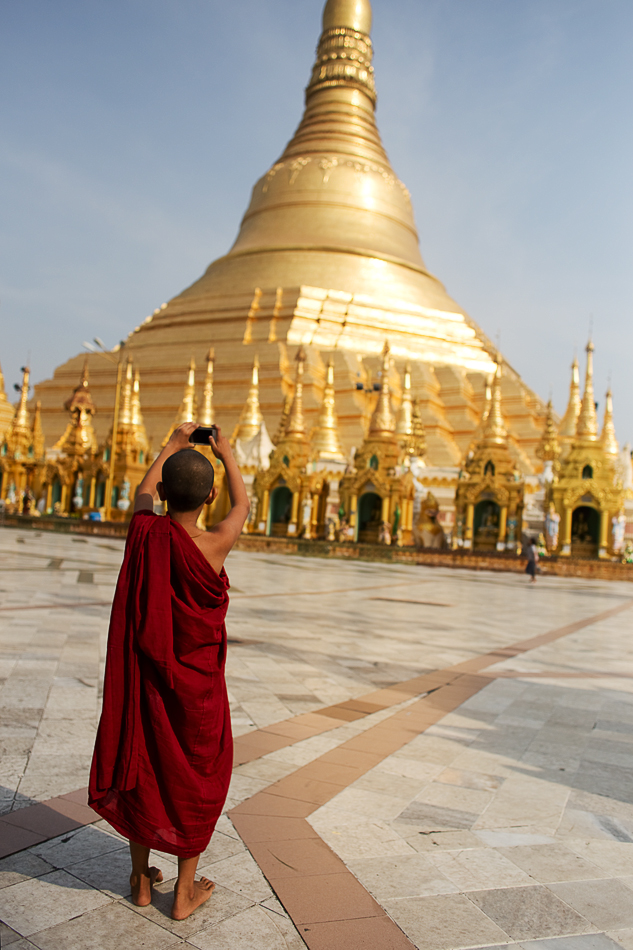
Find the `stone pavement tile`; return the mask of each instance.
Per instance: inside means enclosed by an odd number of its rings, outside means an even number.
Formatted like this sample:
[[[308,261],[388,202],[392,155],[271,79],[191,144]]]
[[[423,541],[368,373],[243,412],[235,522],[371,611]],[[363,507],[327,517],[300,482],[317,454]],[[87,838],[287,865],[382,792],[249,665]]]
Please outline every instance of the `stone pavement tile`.
[[[204,868],[200,862],[198,874],[209,877],[217,883],[246,898],[252,902],[259,902],[274,896],[270,886],[250,853],[244,852],[216,862]]]
[[[131,864],[129,850],[126,846],[110,852],[99,854],[87,860],[72,864],[71,868],[73,876],[114,898],[128,897],[131,892],[130,882]],[[161,869],[165,881],[170,881],[177,877],[178,871],[177,862],[166,859],[162,854],[152,851],[151,864]]]
[[[325,816],[322,811],[310,817],[310,823],[322,839],[345,861],[358,858],[408,854],[413,854],[415,849],[400,837],[388,823],[350,815],[338,815],[329,813]]]
[[[110,902],[110,898],[100,892],[96,891],[64,871],[56,871],[42,877],[9,886],[2,891],[2,912],[5,923],[14,930],[27,937],[40,931],[64,922],[80,914],[93,910]]]
[[[366,950],[411,950],[411,943],[402,931],[387,916],[317,923],[303,925],[298,928],[311,950],[345,950],[355,948]]]
[[[206,850],[200,855],[199,866],[207,866],[216,862],[240,853],[245,852],[246,848],[241,839],[221,832],[216,829]],[[177,862],[176,858],[171,856],[172,861]]]
[[[381,916],[382,912],[380,907],[350,872],[301,877],[277,879],[275,885],[277,896],[292,918],[298,928],[302,924],[376,916]]]
[[[63,814],[43,803],[39,803],[30,807],[21,809],[4,816],[3,821],[47,838],[60,835],[75,830],[82,826],[75,819]]]
[[[517,777],[506,781],[496,794],[491,804],[479,819],[474,830],[495,830],[503,828],[514,827],[518,831],[546,834],[555,834],[559,824],[570,793],[569,788],[554,785],[537,779]]]
[[[475,836],[489,846],[500,849],[543,844],[552,844],[556,840],[553,836],[533,834],[516,833],[509,829],[504,831],[500,829],[495,831],[476,831]]]
[[[266,950],[297,950],[304,946],[302,941],[290,932],[287,936],[274,918],[278,917],[260,906],[253,906],[211,927],[189,937],[188,943],[202,950]]]
[[[0,860],[0,888],[2,888],[49,873],[55,869],[52,865],[36,855],[28,851],[23,851]]]
[[[294,924],[287,914],[282,906],[276,898],[270,898],[259,905],[266,913],[280,931],[286,941],[288,950],[305,950],[305,945],[298,932]]]
[[[574,780],[574,787],[596,795],[599,795],[629,803],[633,803],[633,775],[629,769],[583,759]]]
[[[507,939],[507,934],[500,928],[465,896],[457,894],[415,899],[393,900],[385,901],[385,908],[391,916],[414,944],[417,950],[457,950],[461,948],[504,943]]]
[[[586,860],[563,845],[556,843],[523,847],[513,847],[500,850],[507,858],[540,883],[547,883],[593,879],[613,876],[613,872],[609,874],[590,861]]]
[[[23,850],[37,844],[43,840],[45,836],[19,827],[13,824],[7,822],[2,818],[0,821],[0,858],[10,855]]]
[[[428,804],[474,814],[478,816],[488,807],[493,800],[493,792],[434,781],[427,785],[425,789],[417,795],[416,801]]]
[[[617,945],[625,950],[633,950],[633,929],[626,929],[624,930],[620,930],[608,931],[606,935],[612,939]]]
[[[615,841],[599,840],[568,839],[565,843],[567,847],[603,870],[609,876],[624,876],[633,874],[633,844]]]
[[[539,885],[528,887],[518,887],[471,892],[468,897],[490,918],[514,940],[534,939],[559,935],[590,933],[597,929],[586,919],[561,900],[546,887]],[[577,885],[561,885],[567,887]]]
[[[633,901],[630,889],[623,883],[614,878],[606,880],[583,881],[551,885],[551,890],[563,900],[586,918],[600,930],[633,928]]]
[[[347,862],[350,869],[367,890],[380,902],[391,899],[433,896],[457,892],[459,888],[445,876],[430,857],[425,854],[414,854],[391,857],[354,860]]]
[[[396,821],[391,823],[391,827],[402,835],[408,844],[415,850],[419,852],[433,852],[446,850],[453,851],[482,847],[480,839],[469,831],[447,831],[427,832],[419,831],[412,834],[412,829]]]
[[[15,942],[10,944],[12,950],[38,950],[35,945],[25,938],[20,938]]]
[[[487,791],[496,791],[503,783],[504,779],[497,775],[453,768],[447,768],[440,773],[435,780],[436,782],[446,784]]]
[[[607,934],[586,934],[584,935],[571,936],[542,940],[522,942],[521,946],[522,950],[618,950],[618,945]]]
[[[214,890],[211,898],[200,907],[187,919],[183,921],[172,920],[170,915],[174,897],[174,881],[158,885],[154,888],[152,904],[146,907],[136,907],[127,901],[125,905],[135,913],[157,924],[177,937],[187,939],[193,934],[206,929],[225,919],[243,911],[253,905],[252,901],[219,885]]]
[[[477,814],[460,810],[431,804],[417,800],[414,800],[396,816],[398,824],[408,824],[412,830],[426,831],[451,830],[470,830],[478,818]]]
[[[444,851],[430,856],[436,867],[462,892],[492,888],[520,886],[534,884],[530,876],[501,854],[493,849],[479,848],[462,851]]]
[[[20,934],[10,928],[0,920],[0,947],[7,947],[12,944],[14,944],[22,939]]]
[[[76,831],[40,844],[33,848],[33,853],[42,858],[52,865],[58,868],[68,868],[75,864],[88,860],[96,856],[127,848],[127,843],[120,838],[97,829],[93,826],[86,826]]]
[[[174,936],[168,931],[135,913],[122,903],[115,902],[108,905],[32,935],[30,940],[41,950],[124,950],[145,950],[151,946],[154,950],[165,950],[174,946]]]

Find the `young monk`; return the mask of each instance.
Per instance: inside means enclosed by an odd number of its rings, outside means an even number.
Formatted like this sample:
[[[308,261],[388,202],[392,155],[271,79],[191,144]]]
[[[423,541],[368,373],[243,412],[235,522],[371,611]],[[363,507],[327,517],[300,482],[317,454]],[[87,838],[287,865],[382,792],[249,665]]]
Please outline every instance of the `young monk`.
[[[227,646],[225,624],[229,584],[223,561],[239,536],[249,511],[249,499],[228,441],[218,428],[217,440],[210,439],[211,450],[224,466],[232,509],[223,521],[206,532],[196,526],[200,512],[217,497],[212,463],[188,443],[196,423],[186,423],[177,428],[145,476],[138,490],[112,609],[107,653],[103,706],[90,776],[89,800],[92,807],[130,842],[132,899],[137,906],[150,904],[152,885],[162,880],[162,872],[148,864],[151,848],[178,856],[178,874],[171,917],[182,921],[211,896],[214,885],[209,879],[194,880],[199,856],[207,846],[226,800],[232,769],[232,737],[224,671]],[[156,516],[153,510],[156,494],[168,504],[168,516]]]

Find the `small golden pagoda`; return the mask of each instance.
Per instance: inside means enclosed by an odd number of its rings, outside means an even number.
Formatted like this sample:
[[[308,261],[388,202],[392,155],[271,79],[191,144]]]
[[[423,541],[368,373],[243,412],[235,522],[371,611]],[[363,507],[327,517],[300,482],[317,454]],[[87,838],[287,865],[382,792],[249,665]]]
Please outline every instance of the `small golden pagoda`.
[[[125,376],[122,389],[121,406],[116,435],[116,451],[112,473],[112,487],[111,516],[112,520],[124,520],[130,511],[136,490],[142,480],[150,462],[150,447],[141,410],[140,385],[140,372],[138,367],[134,368],[131,358],[127,359],[125,370]],[[112,428],[101,451],[101,466],[110,470],[112,446]],[[105,482],[97,484],[96,507],[103,507],[105,503]]]
[[[390,347],[386,342],[383,349],[380,391],[367,436],[354,457],[352,470],[346,473],[341,480],[339,491],[348,522],[354,532],[355,540],[367,543],[390,543],[394,537],[407,546],[412,543],[413,504],[415,491],[413,477],[409,469],[401,465],[406,453],[400,445],[396,419],[392,410],[389,381],[390,369]],[[414,429],[411,422],[411,436]]]
[[[413,400],[411,390],[411,365],[407,361],[404,371],[404,382],[401,403],[397,418],[396,433],[400,447],[407,458],[421,459],[426,454],[426,442],[419,400]]]
[[[27,405],[28,401],[30,371],[28,367],[22,367],[23,379],[20,389],[20,397],[12,419],[5,433],[0,450],[0,460],[2,475],[1,497],[18,512],[22,512],[25,498],[25,494],[30,495],[27,507],[31,506],[33,498],[38,495],[41,485],[41,476],[44,465],[44,448],[41,427],[41,406],[36,404],[33,422],[31,422]]]
[[[625,492],[617,468],[617,445],[613,428],[611,395],[608,393],[602,437],[599,437],[593,385],[593,358],[594,346],[591,339],[586,346],[587,360],[585,386],[575,435],[560,466],[560,472],[553,485],[551,495],[554,506],[561,519],[558,554],[565,557],[600,558],[608,557],[613,548],[612,527],[613,520],[618,520],[624,510]]]
[[[183,398],[174,420],[163,440],[162,444],[163,448],[167,443],[174,430],[180,425],[186,422],[193,422],[197,421],[198,406],[196,394],[195,375],[196,366],[195,359],[191,357],[187,374],[187,378],[184,389]],[[213,361],[211,358],[207,363],[213,365]],[[211,383],[211,397],[213,392]]]
[[[45,511],[66,515],[85,507],[94,508],[96,503],[97,482],[105,483],[107,476],[107,465],[98,458],[98,445],[92,422],[96,409],[90,392],[88,363],[86,359],[79,384],[64,405],[71,417],[63,435],[48,454],[43,483],[46,491]]]
[[[554,412],[551,398],[547,403],[546,412],[546,419],[542,437],[535,451],[536,457],[540,459],[544,464],[544,481],[550,484],[559,468],[558,463],[561,453],[561,448],[554,418]]]
[[[297,536],[302,526],[306,537],[310,537],[312,502],[306,469],[310,458],[310,442],[307,435],[303,409],[303,383],[306,354],[304,348],[300,347],[296,355],[296,371],[293,397],[285,430],[270,455],[270,463],[267,469],[259,469],[255,477],[253,488],[257,501],[255,528],[256,532],[276,536]],[[304,511],[302,500],[309,504],[309,512]]]
[[[579,376],[579,368],[578,359],[574,357],[571,368],[572,373],[571,377],[569,398],[567,408],[558,428],[558,432],[562,453],[566,454],[575,438],[581,407]]]
[[[501,364],[499,360],[493,382],[490,406],[483,427],[482,435],[464,465],[456,492],[457,544],[461,541],[464,548],[479,550],[515,550],[521,534],[525,485],[509,447],[508,434],[501,410]]]
[[[10,402],[6,394],[4,378],[1,367],[0,370],[0,444],[13,419],[15,412],[15,408]]]

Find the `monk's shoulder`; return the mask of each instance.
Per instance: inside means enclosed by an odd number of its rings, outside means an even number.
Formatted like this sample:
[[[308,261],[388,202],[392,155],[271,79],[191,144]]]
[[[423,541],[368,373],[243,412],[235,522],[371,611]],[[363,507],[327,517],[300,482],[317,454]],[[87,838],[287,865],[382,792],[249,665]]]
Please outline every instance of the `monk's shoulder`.
[[[212,532],[206,532],[193,539],[195,543],[205,558],[219,574],[224,562],[224,553],[218,543],[218,539],[214,536]]]

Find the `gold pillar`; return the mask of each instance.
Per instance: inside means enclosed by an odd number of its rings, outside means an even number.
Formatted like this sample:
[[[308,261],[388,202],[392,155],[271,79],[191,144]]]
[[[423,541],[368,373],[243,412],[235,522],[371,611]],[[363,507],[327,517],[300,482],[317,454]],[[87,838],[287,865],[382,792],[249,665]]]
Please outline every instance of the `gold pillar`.
[[[381,517],[383,522],[390,522],[390,498],[387,496],[382,499],[382,508]]]
[[[88,505],[90,508],[94,508],[95,501],[96,487],[96,478],[97,477],[93,476],[90,481],[89,501]]]
[[[570,508],[564,507],[563,509],[561,522],[561,539],[559,545],[560,547],[559,556],[571,556],[571,542],[572,520],[572,512]]]
[[[269,510],[270,496],[270,492],[267,488],[263,493],[261,505],[261,514],[257,528],[266,532]],[[263,528],[261,527],[263,523]]]
[[[600,534],[598,552],[599,559],[608,557],[608,544],[609,520],[609,510],[603,509],[600,514]]]
[[[357,514],[358,496],[354,493],[350,498],[350,507],[349,522],[352,527],[356,527],[357,518]]]
[[[60,511],[61,513],[65,513],[67,509],[68,495],[68,485],[63,481],[61,488]]]
[[[297,531],[297,525],[300,496],[300,491],[292,492],[292,501],[291,516],[287,531],[288,535],[296,535]]]
[[[46,504],[46,512],[52,509],[52,481],[47,485]]]
[[[310,527],[312,539],[313,538],[317,537],[318,532],[319,514],[319,501],[320,497],[319,493],[313,493],[312,498],[311,521]]]
[[[464,536],[464,548],[472,548],[473,544],[474,507],[474,503],[468,503],[466,510],[466,518]]]
[[[500,509],[498,539],[498,548],[505,547],[505,541],[507,526],[507,516],[508,510],[507,506],[502,506]]]

